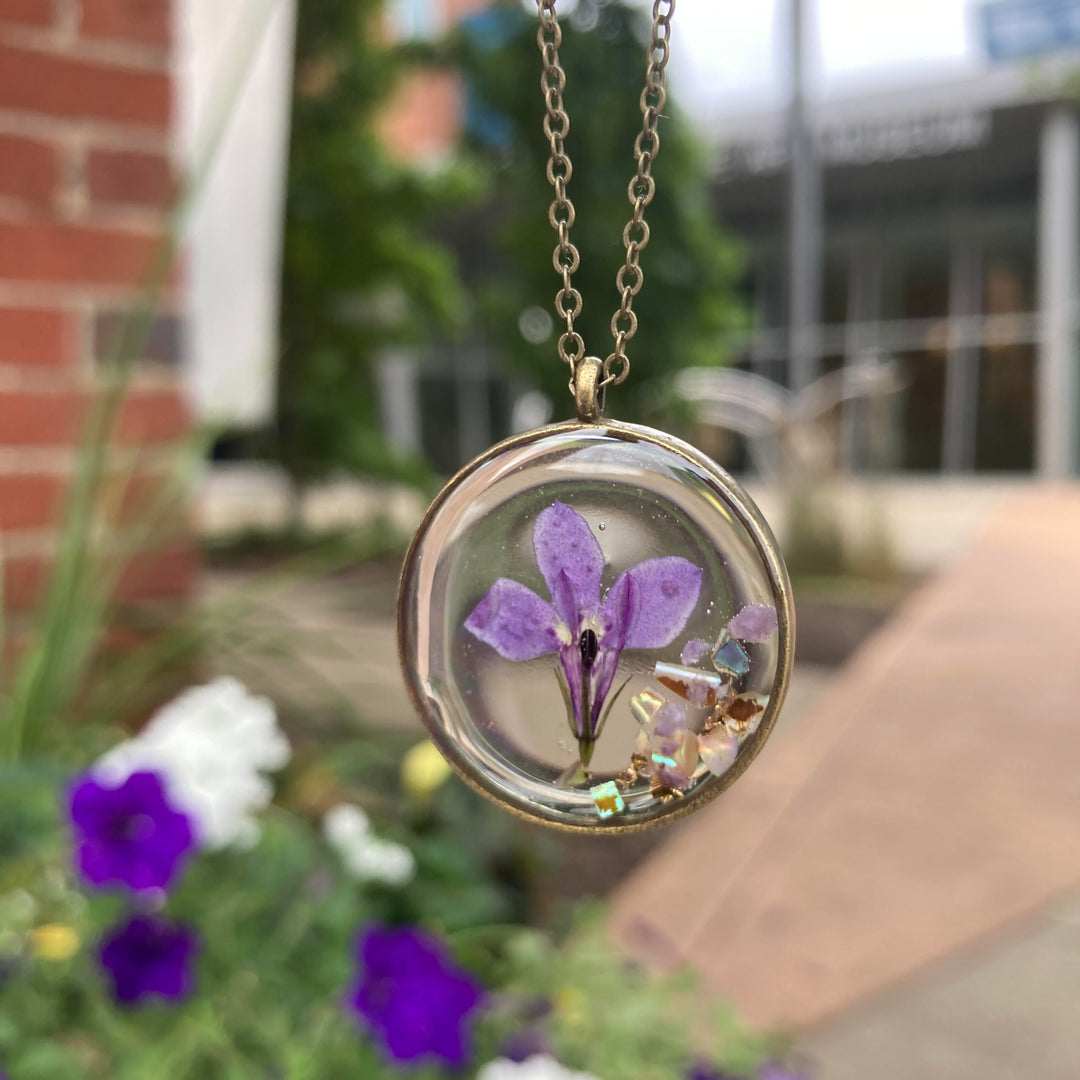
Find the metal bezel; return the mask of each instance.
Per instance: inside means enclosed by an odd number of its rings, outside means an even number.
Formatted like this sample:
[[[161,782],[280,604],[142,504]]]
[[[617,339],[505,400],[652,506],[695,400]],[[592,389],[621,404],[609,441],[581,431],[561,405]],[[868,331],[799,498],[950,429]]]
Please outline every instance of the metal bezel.
[[[571,833],[632,833],[673,821],[706,805],[730,787],[751,763],[769,737],[786,695],[793,660],[795,619],[790,582],[775,538],[757,506],[734,478],[696,448],[665,433],[643,426],[602,419],[598,423],[563,422],[510,437],[487,450],[457,472],[431,503],[415,533],[403,563],[398,590],[397,613],[398,651],[404,679],[415,708],[438,749],[468,785],[520,818]],[[543,806],[531,811],[509,801],[491,783],[484,769],[460,752],[456,744],[448,740],[428,705],[416,671],[406,659],[405,644],[410,613],[405,601],[416,573],[418,552],[433,520],[463,480],[501,455],[548,437],[577,432],[607,432],[626,442],[646,442],[676,454],[708,474],[725,495],[728,504],[753,541],[768,573],[779,620],[777,670],[768,705],[753,741],[746,743],[731,769],[722,776],[703,781],[689,795],[664,805],[658,801],[655,815],[623,824],[617,818],[588,820],[577,823],[545,816]]]

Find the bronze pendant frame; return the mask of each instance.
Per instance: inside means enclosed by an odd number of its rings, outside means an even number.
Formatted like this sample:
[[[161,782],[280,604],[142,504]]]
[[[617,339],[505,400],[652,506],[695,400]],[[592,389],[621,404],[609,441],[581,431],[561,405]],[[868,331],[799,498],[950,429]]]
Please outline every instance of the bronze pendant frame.
[[[794,651],[795,616],[790,581],[776,540],[756,504],[732,476],[696,448],[661,431],[642,426],[604,419],[591,423],[568,421],[515,435],[490,448],[461,469],[443,488],[426,512],[414,536],[402,568],[398,593],[398,649],[404,679],[414,705],[435,745],[468,785],[519,817],[569,832],[618,833],[636,832],[687,815],[715,799],[740,777],[768,739],[787,693]],[[417,586],[424,569],[419,554],[434,521],[462,483],[500,456],[546,438],[582,431],[601,432],[626,443],[650,443],[686,460],[705,475],[722,494],[727,505],[752,540],[768,576],[778,620],[777,665],[768,704],[755,736],[743,745],[733,766],[724,775],[705,778],[683,797],[666,804],[657,800],[652,813],[624,823],[616,817],[575,822],[555,818],[556,812],[537,803],[511,801],[482,766],[468,756],[449,738],[408,654],[415,629],[427,616],[414,601],[424,594]]]

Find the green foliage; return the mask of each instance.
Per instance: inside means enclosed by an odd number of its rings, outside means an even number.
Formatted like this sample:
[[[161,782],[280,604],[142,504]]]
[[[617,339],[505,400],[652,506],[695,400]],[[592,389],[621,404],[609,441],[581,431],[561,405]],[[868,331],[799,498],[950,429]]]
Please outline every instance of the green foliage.
[[[380,434],[375,379],[375,358],[389,345],[418,342],[456,326],[463,303],[452,254],[428,235],[435,213],[472,197],[479,180],[463,166],[426,174],[392,161],[381,142],[375,125],[403,69],[405,54],[378,39],[382,0],[307,0],[299,5],[282,275],[281,354],[278,367],[278,426],[273,449],[294,478],[303,481],[336,469],[415,480],[424,475],[416,462],[396,460],[385,447]]]
[[[550,149],[541,129],[545,109],[539,87],[541,66],[534,21],[516,0],[505,0],[477,27],[461,34],[459,53],[477,115],[493,136],[486,143],[473,136],[468,146],[494,175],[492,207],[497,263],[477,285],[486,324],[506,355],[553,399],[560,415],[569,409],[566,368],[558,361],[555,347],[561,322],[546,341],[531,345],[517,329],[524,309],[537,305],[549,312],[560,281],[551,264],[556,237],[546,215],[553,193],[544,173]],[[657,193],[645,213],[652,237],[641,257],[645,285],[634,301],[640,327],[628,350],[634,368],[628,382],[613,391],[620,417],[637,418],[649,412],[656,385],[681,366],[716,364],[722,360],[721,335],[745,317],[732,291],[742,267],[738,250],[719,229],[711,203],[706,159],[670,93],[659,129],[662,146],[653,168]],[[573,280],[583,297],[584,309],[576,323],[589,354],[605,357],[613,349],[610,320],[619,303],[614,277],[625,256],[621,238],[632,209],[625,192],[635,169],[632,147],[642,122],[639,103],[645,72],[646,10],[610,0],[585,0],[580,9],[595,8],[596,27],[584,32],[565,18],[560,56],[567,75],[564,103],[572,124],[565,144],[574,168],[568,191],[577,213],[571,236],[582,258]]]
[[[262,837],[254,849],[203,855],[193,862],[165,910],[199,929],[198,989],[186,1003],[123,1009],[112,1002],[96,960],[96,939],[125,910],[118,896],[85,894],[68,870],[68,841],[60,813],[61,777],[41,766],[9,768],[0,778],[0,1063],[18,1080],[142,1080],[155,1074],[177,1080],[323,1080],[327,1077],[400,1075],[340,1004],[355,971],[350,948],[358,928],[367,923],[416,923],[445,936],[459,961],[478,974],[489,990],[489,1005],[476,1024],[474,1068],[497,1056],[502,1041],[537,1014],[557,1056],[608,1080],[679,1080],[693,1054],[696,1032],[708,1032],[707,1051],[732,1066],[751,1068],[770,1047],[739,1029],[728,1012],[702,1010],[687,979],[657,979],[631,967],[609,944],[592,918],[562,942],[518,924],[514,896],[491,872],[508,855],[507,819],[459,784],[446,785],[429,805],[418,807],[397,787],[395,761],[378,740],[360,740],[343,753],[344,773],[375,781],[361,793],[382,835],[407,843],[417,856],[417,879],[401,891],[349,879],[317,834],[311,811],[273,809],[264,821]],[[51,923],[75,931],[80,946],[72,956],[50,956],[34,943],[34,928]],[[432,1080],[448,1073],[422,1066],[408,1075]],[[293,793],[305,787],[294,775]]]

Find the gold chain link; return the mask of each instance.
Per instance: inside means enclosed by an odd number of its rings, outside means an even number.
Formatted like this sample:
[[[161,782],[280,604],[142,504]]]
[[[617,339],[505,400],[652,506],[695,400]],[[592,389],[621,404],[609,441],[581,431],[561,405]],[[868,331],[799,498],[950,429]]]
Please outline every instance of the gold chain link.
[[[615,278],[621,301],[611,321],[614,349],[604,362],[600,388],[624,382],[631,368],[625,345],[637,334],[637,315],[632,311],[633,299],[644,285],[639,253],[649,244],[650,232],[643,213],[655,194],[655,181],[650,171],[661,146],[657,126],[666,98],[664,75],[669,56],[670,24],[676,0],[654,0],[652,11],[652,33],[647,55],[646,80],[639,99],[643,121],[633,147],[638,169],[626,189],[633,212],[622,234],[626,257]],[[559,237],[553,255],[554,268],[563,280],[555,299],[555,309],[566,328],[558,340],[558,353],[571,369],[570,390],[574,393],[577,362],[585,356],[584,342],[573,325],[582,308],[582,294],[572,286],[572,276],[581,261],[578,250],[569,237],[577,214],[566,190],[574,169],[563,144],[571,124],[562,102],[567,78],[558,57],[563,35],[555,11],[556,0],[536,0],[539,23],[537,38],[543,62],[541,83],[546,109],[543,126],[551,151],[545,172],[556,194],[549,209],[549,221]]]

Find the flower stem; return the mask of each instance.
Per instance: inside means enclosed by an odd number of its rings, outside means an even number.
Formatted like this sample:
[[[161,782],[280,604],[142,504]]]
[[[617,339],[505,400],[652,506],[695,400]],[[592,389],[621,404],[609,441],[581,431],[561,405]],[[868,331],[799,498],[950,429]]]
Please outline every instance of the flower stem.
[[[578,739],[580,761],[582,768],[587,770],[589,764],[595,747],[595,740],[591,738],[583,738]]]

